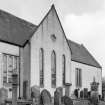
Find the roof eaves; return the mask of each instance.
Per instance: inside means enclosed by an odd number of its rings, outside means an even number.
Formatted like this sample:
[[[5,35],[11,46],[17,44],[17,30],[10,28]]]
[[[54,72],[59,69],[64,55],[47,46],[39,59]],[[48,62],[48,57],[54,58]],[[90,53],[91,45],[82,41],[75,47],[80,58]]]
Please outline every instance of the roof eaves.
[[[0,42],[3,42],[9,44],[20,47],[23,47],[23,45],[18,44],[7,41],[3,40],[0,39]]]
[[[86,63],[81,62],[77,60],[71,59],[72,61],[84,64],[90,66],[102,69],[102,67],[93,65]]]
[[[97,62],[99,61],[95,61],[97,60],[93,57],[92,53],[91,55],[90,53],[87,49],[82,43],[81,45],[87,52],[96,63],[97,65],[97,67],[102,68],[102,66]]]

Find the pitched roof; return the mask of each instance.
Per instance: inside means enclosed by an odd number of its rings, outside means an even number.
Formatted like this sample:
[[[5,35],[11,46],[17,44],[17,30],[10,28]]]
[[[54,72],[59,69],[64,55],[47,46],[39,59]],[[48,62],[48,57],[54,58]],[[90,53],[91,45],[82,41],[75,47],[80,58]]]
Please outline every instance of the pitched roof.
[[[99,68],[101,68],[100,64],[95,60],[95,59],[84,46],[70,40],[68,40],[68,42],[72,52],[71,57],[72,60],[78,62],[89,65]]]
[[[0,11],[0,41],[6,42],[19,46],[24,46],[25,44],[31,37],[38,27],[42,22],[37,26],[31,23],[17,17],[1,10]],[[78,44],[70,40],[67,40],[67,42],[69,46],[72,53],[71,58],[74,62],[75,61],[89,65],[94,66],[100,68],[102,67],[99,64],[94,58],[83,45]],[[51,8],[45,17],[44,18],[46,17],[52,8],[54,8],[54,6],[53,4]],[[65,37],[66,39],[66,36]]]
[[[19,18],[8,13],[1,10],[0,11],[0,41],[6,42],[20,46],[23,46],[33,33],[35,31],[36,27],[36,25],[34,25],[31,23]]]

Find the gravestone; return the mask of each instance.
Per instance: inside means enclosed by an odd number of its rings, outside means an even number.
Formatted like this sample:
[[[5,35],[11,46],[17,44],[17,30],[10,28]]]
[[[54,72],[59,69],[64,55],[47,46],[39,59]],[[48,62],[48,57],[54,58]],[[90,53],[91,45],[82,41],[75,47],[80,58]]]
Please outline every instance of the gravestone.
[[[103,99],[105,102],[105,90],[103,93]]]
[[[63,94],[62,87],[58,87],[54,93],[54,105],[61,105],[61,98]]]
[[[59,91],[56,90],[54,93],[54,105],[60,105],[60,95]]]
[[[59,93],[62,98],[63,94],[63,88],[61,87],[59,87],[55,89],[57,90],[55,91],[59,92]]]
[[[84,98],[84,93],[82,89],[80,92],[80,98]]]
[[[88,89],[86,88],[84,88],[84,97],[85,99],[88,98]]]
[[[51,95],[49,91],[45,89],[41,92],[40,99],[40,104],[43,105],[50,105],[51,103]]]
[[[0,88],[0,104],[4,104],[6,99],[7,99],[8,95],[7,90],[4,88]]]
[[[75,95],[77,99],[79,95],[78,94],[78,89],[75,89],[74,91],[74,95]]]
[[[91,95],[91,91],[88,91],[88,97],[90,100]]]
[[[33,105],[34,103],[38,105],[40,102],[40,87],[35,85],[32,87],[31,88],[31,97],[33,100]]]
[[[90,100],[92,104],[97,105],[98,105],[99,100],[98,93],[99,92],[93,91],[91,93],[91,100]]]
[[[69,97],[70,87],[72,84],[70,83],[65,83],[65,95]]]
[[[65,105],[73,105],[73,103],[72,99],[67,96],[63,96],[62,99],[62,103]]]

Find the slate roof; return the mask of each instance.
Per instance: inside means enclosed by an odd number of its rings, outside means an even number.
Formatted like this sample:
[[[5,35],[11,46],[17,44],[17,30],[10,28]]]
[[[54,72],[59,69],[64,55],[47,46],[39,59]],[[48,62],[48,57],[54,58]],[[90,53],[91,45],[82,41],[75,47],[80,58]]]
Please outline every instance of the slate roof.
[[[101,68],[100,64],[95,60],[95,59],[84,46],[85,45],[79,44],[70,40],[68,40],[69,47],[71,48],[71,53],[72,51],[71,57],[72,61],[74,61],[89,65],[99,68]]]
[[[38,27],[38,26],[35,25],[31,23],[17,17],[11,14],[4,11],[0,10],[0,41],[1,41],[13,44],[19,46],[24,46],[31,37]],[[74,61],[89,65],[94,66],[100,68],[102,67],[99,64],[94,58],[83,45],[81,45],[70,40],[67,40],[68,43],[71,51],[72,52],[71,59]]]
[[[10,13],[5,12],[2,10],[0,10],[0,41],[6,42],[20,46],[23,46],[33,33],[35,30],[37,26],[32,24],[32,23],[26,21],[10,14]]]

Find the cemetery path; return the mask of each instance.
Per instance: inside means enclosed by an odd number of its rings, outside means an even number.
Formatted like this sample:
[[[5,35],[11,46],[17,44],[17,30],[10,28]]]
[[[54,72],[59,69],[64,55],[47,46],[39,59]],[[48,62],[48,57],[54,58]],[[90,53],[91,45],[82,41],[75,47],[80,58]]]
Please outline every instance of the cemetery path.
[[[105,101],[100,101],[99,105],[105,105]]]

